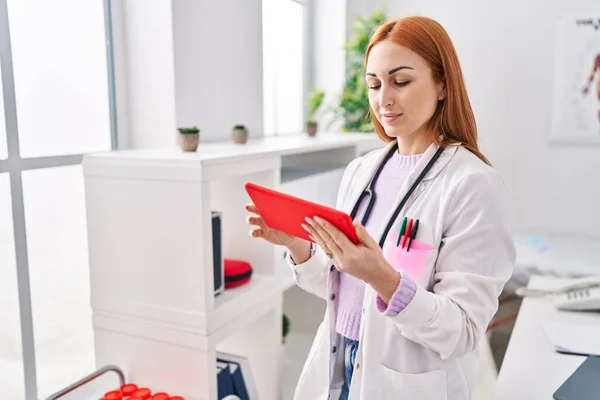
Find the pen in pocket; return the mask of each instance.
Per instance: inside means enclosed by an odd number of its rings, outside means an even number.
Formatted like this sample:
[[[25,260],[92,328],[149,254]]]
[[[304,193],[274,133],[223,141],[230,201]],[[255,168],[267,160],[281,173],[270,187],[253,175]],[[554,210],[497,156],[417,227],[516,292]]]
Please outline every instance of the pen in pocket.
[[[404,217],[400,230],[398,236],[396,246],[397,248],[399,244],[401,239],[405,232],[407,223],[407,217]]]
[[[404,235],[401,247],[403,250],[407,242],[409,236],[412,229],[413,223],[413,219],[409,219],[405,234]]]
[[[417,233],[417,232],[419,225],[419,221],[420,220],[416,219],[414,226],[410,233],[410,237],[407,248],[407,252],[410,250],[411,244],[414,238],[415,240]]]

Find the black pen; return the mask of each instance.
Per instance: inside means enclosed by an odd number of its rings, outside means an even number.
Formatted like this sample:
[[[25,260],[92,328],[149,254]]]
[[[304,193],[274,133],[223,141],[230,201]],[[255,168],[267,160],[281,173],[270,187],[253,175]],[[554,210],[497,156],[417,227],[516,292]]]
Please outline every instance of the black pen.
[[[415,223],[410,233],[410,236],[407,248],[407,252],[408,252],[411,246],[412,241],[416,238],[416,236],[419,224],[419,220],[417,218],[415,222]]]

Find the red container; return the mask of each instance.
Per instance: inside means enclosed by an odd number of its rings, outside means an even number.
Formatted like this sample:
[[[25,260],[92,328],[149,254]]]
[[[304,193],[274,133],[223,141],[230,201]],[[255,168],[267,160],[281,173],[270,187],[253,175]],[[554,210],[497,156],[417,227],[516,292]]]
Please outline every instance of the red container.
[[[138,390],[138,386],[130,383],[131,384],[126,384],[121,386],[121,391],[124,397],[125,396],[131,396]]]
[[[240,260],[228,259],[224,259],[224,270],[225,274],[224,279],[225,288],[231,288],[239,286],[244,284],[248,282],[251,278],[253,272],[250,263]]]
[[[123,399],[123,395],[121,391],[119,390],[114,390],[116,391],[112,391],[105,393],[103,400],[121,400]]]
[[[151,398],[152,394],[151,395],[151,390],[147,388],[141,388],[139,389],[133,393],[133,397],[134,396],[141,398],[143,400],[147,400]]]
[[[170,397],[167,393],[161,392],[153,395],[152,400],[169,400],[169,396]]]

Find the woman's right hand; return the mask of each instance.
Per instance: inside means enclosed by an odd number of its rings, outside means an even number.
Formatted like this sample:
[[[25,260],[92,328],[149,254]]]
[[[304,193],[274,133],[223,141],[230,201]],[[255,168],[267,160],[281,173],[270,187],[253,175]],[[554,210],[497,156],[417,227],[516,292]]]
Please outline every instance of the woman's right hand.
[[[247,216],[247,223],[256,227],[250,230],[250,236],[263,239],[274,245],[281,245],[287,247],[293,260],[298,264],[302,263],[309,259],[311,255],[311,242],[303,239],[269,227],[267,225],[261,216],[257,208],[254,204],[250,203],[245,206],[245,209],[256,216]]]
[[[255,216],[251,215],[247,217],[247,223],[254,226],[254,228],[250,230],[250,236],[256,238],[261,238],[272,244],[285,246],[289,248],[302,239],[278,230],[269,228],[261,216],[257,208],[254,204],[250,203],[245,206],[245,209],[249,212],[255,214]]]

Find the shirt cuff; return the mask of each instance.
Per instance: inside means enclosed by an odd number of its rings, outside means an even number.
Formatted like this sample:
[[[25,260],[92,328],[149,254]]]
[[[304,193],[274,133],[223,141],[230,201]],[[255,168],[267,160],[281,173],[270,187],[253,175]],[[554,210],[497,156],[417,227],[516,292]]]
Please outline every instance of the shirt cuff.
[[[292,266],[295,266],[296,264],[288,250],[287,255],[287,259],[288,263]],[[308,258],[312,258],[314,255],[316,251],[316,247],[315,243],[311,242],[310,257]]]
[[[377,308],[384,316],[393,317],[400,313],[410,302],[414,297],[416,290],[416,283],[406,274],[401,274],[400,283],[391,298],[389,304],[386,304],[380,296],[377,296],[376,301]]]

